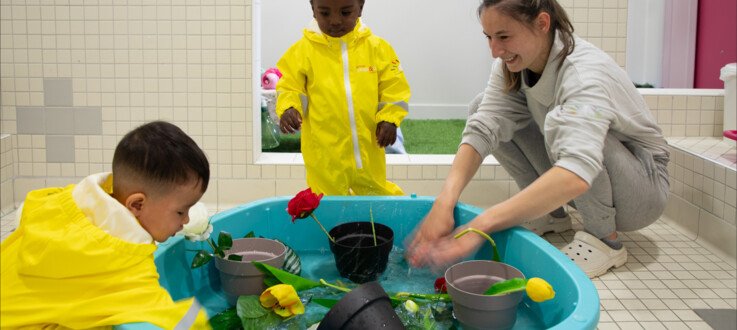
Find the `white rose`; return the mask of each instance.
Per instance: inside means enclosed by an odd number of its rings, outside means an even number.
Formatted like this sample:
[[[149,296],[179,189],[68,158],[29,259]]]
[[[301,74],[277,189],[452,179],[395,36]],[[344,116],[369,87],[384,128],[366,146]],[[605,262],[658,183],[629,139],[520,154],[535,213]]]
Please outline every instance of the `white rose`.
[[[180,232],[182,234],[189,240],[194,241],[203,241],[208,239],[213,229],[210,223],[206,206],[202,202],[198,202],[189,209],[189,221]]]

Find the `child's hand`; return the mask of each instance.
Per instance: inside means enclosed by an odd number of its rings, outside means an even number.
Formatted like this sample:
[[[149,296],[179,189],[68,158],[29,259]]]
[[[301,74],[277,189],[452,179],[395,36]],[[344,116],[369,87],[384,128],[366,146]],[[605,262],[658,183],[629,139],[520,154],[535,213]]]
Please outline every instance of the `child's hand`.
[[[297,110],[293,108],[288,108],[282,115],[279,123],[281,132],[286,133],[292,134],[299,130],[301,126],[302,120],[301,116]]]
[[[393,144],[396,140],[397,134],[396,135],[397,127],[392,123],[382,121],[377,125],[376,134],[378,143],[381,148],[386,147]]]

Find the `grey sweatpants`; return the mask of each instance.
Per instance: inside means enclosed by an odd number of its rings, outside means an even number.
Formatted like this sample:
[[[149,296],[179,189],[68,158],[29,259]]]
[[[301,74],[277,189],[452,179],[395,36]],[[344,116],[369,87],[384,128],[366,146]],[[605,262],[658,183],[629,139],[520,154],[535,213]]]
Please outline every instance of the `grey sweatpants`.
[[[574,199],[574,205],[581,215],[585,231],[599,238],[603,238],[617,231],[634,231],[645,227],[657,220],[664,211],[669,191],[669,182],[667,168],[668,159],[654,159],[648,151],[636,145],[623,143],[610,134],[606,138],[603,153],[603,170],[594,180],[586,193]],[[521,189],[525,188],[553,166],[542,134],[534,121],[525,128],[516,132],[511,141],[499,145],[492,154],[513,178]],[[469,112],[475,112],[479,105],[472,102]]]

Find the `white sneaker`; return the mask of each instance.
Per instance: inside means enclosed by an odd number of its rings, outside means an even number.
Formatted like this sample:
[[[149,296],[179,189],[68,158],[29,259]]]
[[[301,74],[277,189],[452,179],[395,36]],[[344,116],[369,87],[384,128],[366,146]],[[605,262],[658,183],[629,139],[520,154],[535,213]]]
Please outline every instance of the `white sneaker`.
[[[620,267],[626,263],[628,254],[625,246],[617,250],[613,249],[599,239],[592,235],[583,231],[578,231],[574,236],[574,240],[560,250],[565,254],[580,267],[589,278],[597,277],[605,274],[612,267]]]
[[[566,231],[572,229],[571,221],[571,217],[567,214],[562,218],[557,218],[548,214],[544,216],[537,219],[526,221],[520,226],[522,226],[534,232],[540,236],[548,232],[553,232],[558,233]]]

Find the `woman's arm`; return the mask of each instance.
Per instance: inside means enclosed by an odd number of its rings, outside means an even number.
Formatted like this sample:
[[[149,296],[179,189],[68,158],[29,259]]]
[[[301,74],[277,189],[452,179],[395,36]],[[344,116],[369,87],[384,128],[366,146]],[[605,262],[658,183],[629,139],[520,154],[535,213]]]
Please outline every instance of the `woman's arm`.
[[[455,225],[453,215],[453,211],[462,191],[477,171],[483,159],[475,149],[467,144],[462,144],[456,154],[448,176],[445,181],[441,192],[436,199],[430,211],[418,228],[408,247],[408,260],[413,264],[417,266],[425,263],[416,258],[424,254],[416,249],[425,249],[425,243],[435,241],[442,237],[451,233]]]
[[[567,169],[554,166],[526,188],[504,201],[489,208],[470,222],[469,226],[488,232],[496,232],[520,224],[525,220],[538,218],[556,209],[584,193],[588,190],[589,186],[586,181]]]

